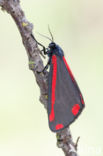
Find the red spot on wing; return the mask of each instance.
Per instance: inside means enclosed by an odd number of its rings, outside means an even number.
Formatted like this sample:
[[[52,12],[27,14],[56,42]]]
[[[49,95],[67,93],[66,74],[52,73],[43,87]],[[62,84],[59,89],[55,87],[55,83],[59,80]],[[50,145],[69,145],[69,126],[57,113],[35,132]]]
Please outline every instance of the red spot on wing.
[[[79,104],[75,104],[72,108],[72,111],[73,115],[77,115],[80,109],[80,108]]]
[[[68,65],[66,60],[64,56],[63,55],[63,60],[69,73],[71,77],[72,81],[74,81],[74,77],[70,68],[69,65]]]
[[[51,112],[49,116],[50,123],[51,122],[54,120],[55,116],[54,110],[55,98],[55,91],[56,85],[57,71],[57,59],[55,55],[53,55],[52,58],[53,69],[52,82],[52,90],[51,95],[52,93],[51,98]]]
[[[80,93],[80,96],[82,104],[84,104],[84,101],[82,95]]]
[[[56,128],[56,130],[62,129],[64,126],[63,124],[57,124],[55,128]]]

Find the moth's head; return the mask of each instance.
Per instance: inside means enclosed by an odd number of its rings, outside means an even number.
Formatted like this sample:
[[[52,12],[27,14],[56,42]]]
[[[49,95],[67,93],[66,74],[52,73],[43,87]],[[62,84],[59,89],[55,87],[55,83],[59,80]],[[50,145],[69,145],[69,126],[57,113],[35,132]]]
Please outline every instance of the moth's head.
[[[48,47],[51,49],[55,49],[56,47],[56,43],[52,42],[51,42]]]

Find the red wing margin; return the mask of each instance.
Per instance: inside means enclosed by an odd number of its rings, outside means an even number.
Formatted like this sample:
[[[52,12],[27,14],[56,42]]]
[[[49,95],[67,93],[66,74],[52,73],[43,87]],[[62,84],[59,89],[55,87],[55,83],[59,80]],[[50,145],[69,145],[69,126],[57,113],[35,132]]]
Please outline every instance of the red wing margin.
[[[53,54],[50,67],[49,78],[48,83],[49,81],[48,88],[48,110],[49,126],[52,131],[56,132],[65,128],[71,124],[78,116],[81,112],[84,106],[84,101],[82,95],[78,86],[68,65],[64,57],[65,56],[61,57]]]

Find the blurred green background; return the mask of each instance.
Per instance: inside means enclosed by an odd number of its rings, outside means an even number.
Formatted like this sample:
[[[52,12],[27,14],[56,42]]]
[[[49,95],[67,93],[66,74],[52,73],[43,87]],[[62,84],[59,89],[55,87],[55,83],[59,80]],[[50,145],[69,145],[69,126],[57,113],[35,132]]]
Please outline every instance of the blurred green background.
[[[73,72],[83,94],[86,104],[86,108],[76,122],[70,126],[74,142],[79,135],[81,137],[79,143],[78,152],[80,156],[103,156],[103,120],[102,122],[103,115],[103,0],[80,0],[76,1],[70,0],[36,0],[38,1],[30,0],[21,0],[21,4],[28,20],[34,24],[34,32],[37,39],[42,43],[47,46],[49,41],[35,33],[37,31],[43,34],[49,35],[48,30],[48,23],[50,26],[56,42],[62,47],[65,53],[65,56]],[[54,156],[64,156],[62,150],[57,148],[55,134],[50,131],[48,125],[48,121],[46,112],[43,106],[38,100],[40,93],[33,74],[28,68],[28,60],[26,52],[22,44],[20,35],[14,22],[10,16],[5,12],[0,11],[0,156],[32,156],[37,155]]]

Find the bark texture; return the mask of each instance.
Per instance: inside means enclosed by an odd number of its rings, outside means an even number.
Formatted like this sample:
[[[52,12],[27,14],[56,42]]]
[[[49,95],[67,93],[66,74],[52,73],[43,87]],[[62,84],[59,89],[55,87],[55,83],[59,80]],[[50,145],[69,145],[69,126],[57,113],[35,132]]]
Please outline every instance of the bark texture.
[[[41,102],[47,110],[47,92],[48,86],[47,82],[48,76],[48,72],[45,73],[45,75],[41,73],[42,74],[38,74],[37,71],[41,71],[42,70],[44,66],[43,67],[43,62],[40,56],[40,50],[38,47],[37,43],[34,39],[32,35],[33,34],[32,32],[33,28],[33,24],[29,22],[26,18],[24,13],[20,5],[20,1],[18,0],[0,0],[0,5],[2,10],[5,10],[11,15],[15,22],[21,35],[23,44],[27,52],[29,63],[29,69],[33,71],[34,75],[35,75],[36,81],[40,88],[40,100]],[[57,146],[63,150],[65,155],[66,156],[77,156],[77,142],[76,144],[74,143],[73,142],[70,130],[71,129],[67,128],[61,131],[56,134],[57,140]]]

